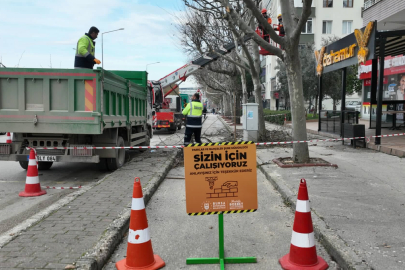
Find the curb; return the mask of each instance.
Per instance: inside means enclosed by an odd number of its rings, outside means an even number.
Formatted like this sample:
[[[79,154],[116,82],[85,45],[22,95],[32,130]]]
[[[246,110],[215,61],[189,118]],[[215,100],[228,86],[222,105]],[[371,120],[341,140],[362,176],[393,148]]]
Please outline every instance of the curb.
[[[127,233],[129,229],[129,225],[131,210],[131,202],[128,205],[108,227],[93,248],[87,251],[76,263],[76,269],[85,270],[101,270],[107,262],[110,257],[114,252],[116,248],[121,242],[123,238]],[[146,206],[153,195],[172,167],[175,161],[175,158],[183,151],[172,151],[163,166],[157,169],[156,173],[147,183],[143,188],[143,194],[145,205]]]
[[[343,269],[369,269],[369,268],[356,253],[354,249],[349,248],[344,240],[332,230],[329,227],[325,222],[322,217],[318,216],[315,210],[311,208],[313,214],[312,217],[314,227],[313,227],[315,235],[317,239],[330,255],[338,264]],[[296,207],[296,194],[286,185],[282,181],[281,177],[273,173],[269,173],[257,162],[258,167],[268,180],[281,195],[282,197],[289,205],[292,211],[295,211]]]

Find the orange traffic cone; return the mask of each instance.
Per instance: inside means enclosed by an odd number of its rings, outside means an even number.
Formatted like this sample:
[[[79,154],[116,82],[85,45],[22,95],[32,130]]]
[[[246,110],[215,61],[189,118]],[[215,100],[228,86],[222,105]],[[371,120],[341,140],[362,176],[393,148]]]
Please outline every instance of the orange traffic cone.
[[[301,179],[298,195],[294,222],[292,235],[290,248],[290,252],[278,260],[283,269],[290,270],[306,269],[307,270],[323,270],[328,268],[328,264],[319,256],[317,256],[310,208],[307,188],[305,179]]]
[[[36,158],[36,154],[34,150],[35,149],[31,149],[30,153],[26,180],[25,191],[20,192],[19,195],[21,197],[28,197],[39,196],[43,195],[47,193],[45,190],[41,190],[41,187],[39,181],[38,171]]]
[[[116,267],[118,270],[137,269],[153,270],[161,268],[165,266],[165,262],[157,255],[153,253],[152,244],[151,242],[143,196],[142,189],[140,182],[140,178],[136,176],[134,184],[129,230],[127,250],[127,254],[126,258],[116,263]]]
[[[6,137],[6,142],[7,144],[11,144],[12,142],[10,132],[7,132]]]

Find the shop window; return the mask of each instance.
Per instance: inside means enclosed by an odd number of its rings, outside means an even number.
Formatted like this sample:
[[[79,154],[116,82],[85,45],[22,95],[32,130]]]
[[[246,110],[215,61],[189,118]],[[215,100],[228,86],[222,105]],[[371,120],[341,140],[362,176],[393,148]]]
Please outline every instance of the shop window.
[[[333,7],[333,0],[323,0],[323,7]]]

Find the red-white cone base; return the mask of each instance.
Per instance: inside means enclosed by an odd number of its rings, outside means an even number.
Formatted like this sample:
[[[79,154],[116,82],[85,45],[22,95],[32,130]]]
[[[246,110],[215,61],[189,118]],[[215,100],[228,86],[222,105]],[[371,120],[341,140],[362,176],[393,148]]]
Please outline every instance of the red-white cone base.
[[[161,259],[159,255],[155,254],[154,255],[154,262],[150,265],[142,267],[133,267],[127,266],[126,261],[126,259],[121,260],[116,263],[116,268],[119,270],[135,269],[150,270],[154,270],[159,269],[165,266],[165,262]]]
[[[31,148],[29,159],[29,163],[28,165],[26,181],[25,190],[19,193],[20,198],[21,197],[30,197],[39,196],[43,195],[47,193],[45,190],[41,190],[41,187],[39,181],[38,171],[35,151]]]
[[[290,257],[290,253],[279,259],[279,262],[283,269],[288,270],[297,270],[301,269],[310,270],[325,270],[328,268],[328,264],[326,262],[322,257],[318,256],[317,257],[317,263],[314,263],[316,264],[310,266],[298,265],[291,262],[289,258]]]
[[[38,192],[29,192],[23,191],[19,193],[19,196],[22,197],[30,197],[39,196],[43,195],[47,193],[45,190],[41,190]]]

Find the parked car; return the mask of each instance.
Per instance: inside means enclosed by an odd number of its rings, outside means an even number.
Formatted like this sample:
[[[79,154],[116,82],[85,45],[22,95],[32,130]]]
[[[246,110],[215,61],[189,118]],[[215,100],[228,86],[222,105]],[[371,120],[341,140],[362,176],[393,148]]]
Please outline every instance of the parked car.
[[[346,110],[362,111],[361,110],[361,101],[351,101],[347,102],[345,108],[346,106]]]

